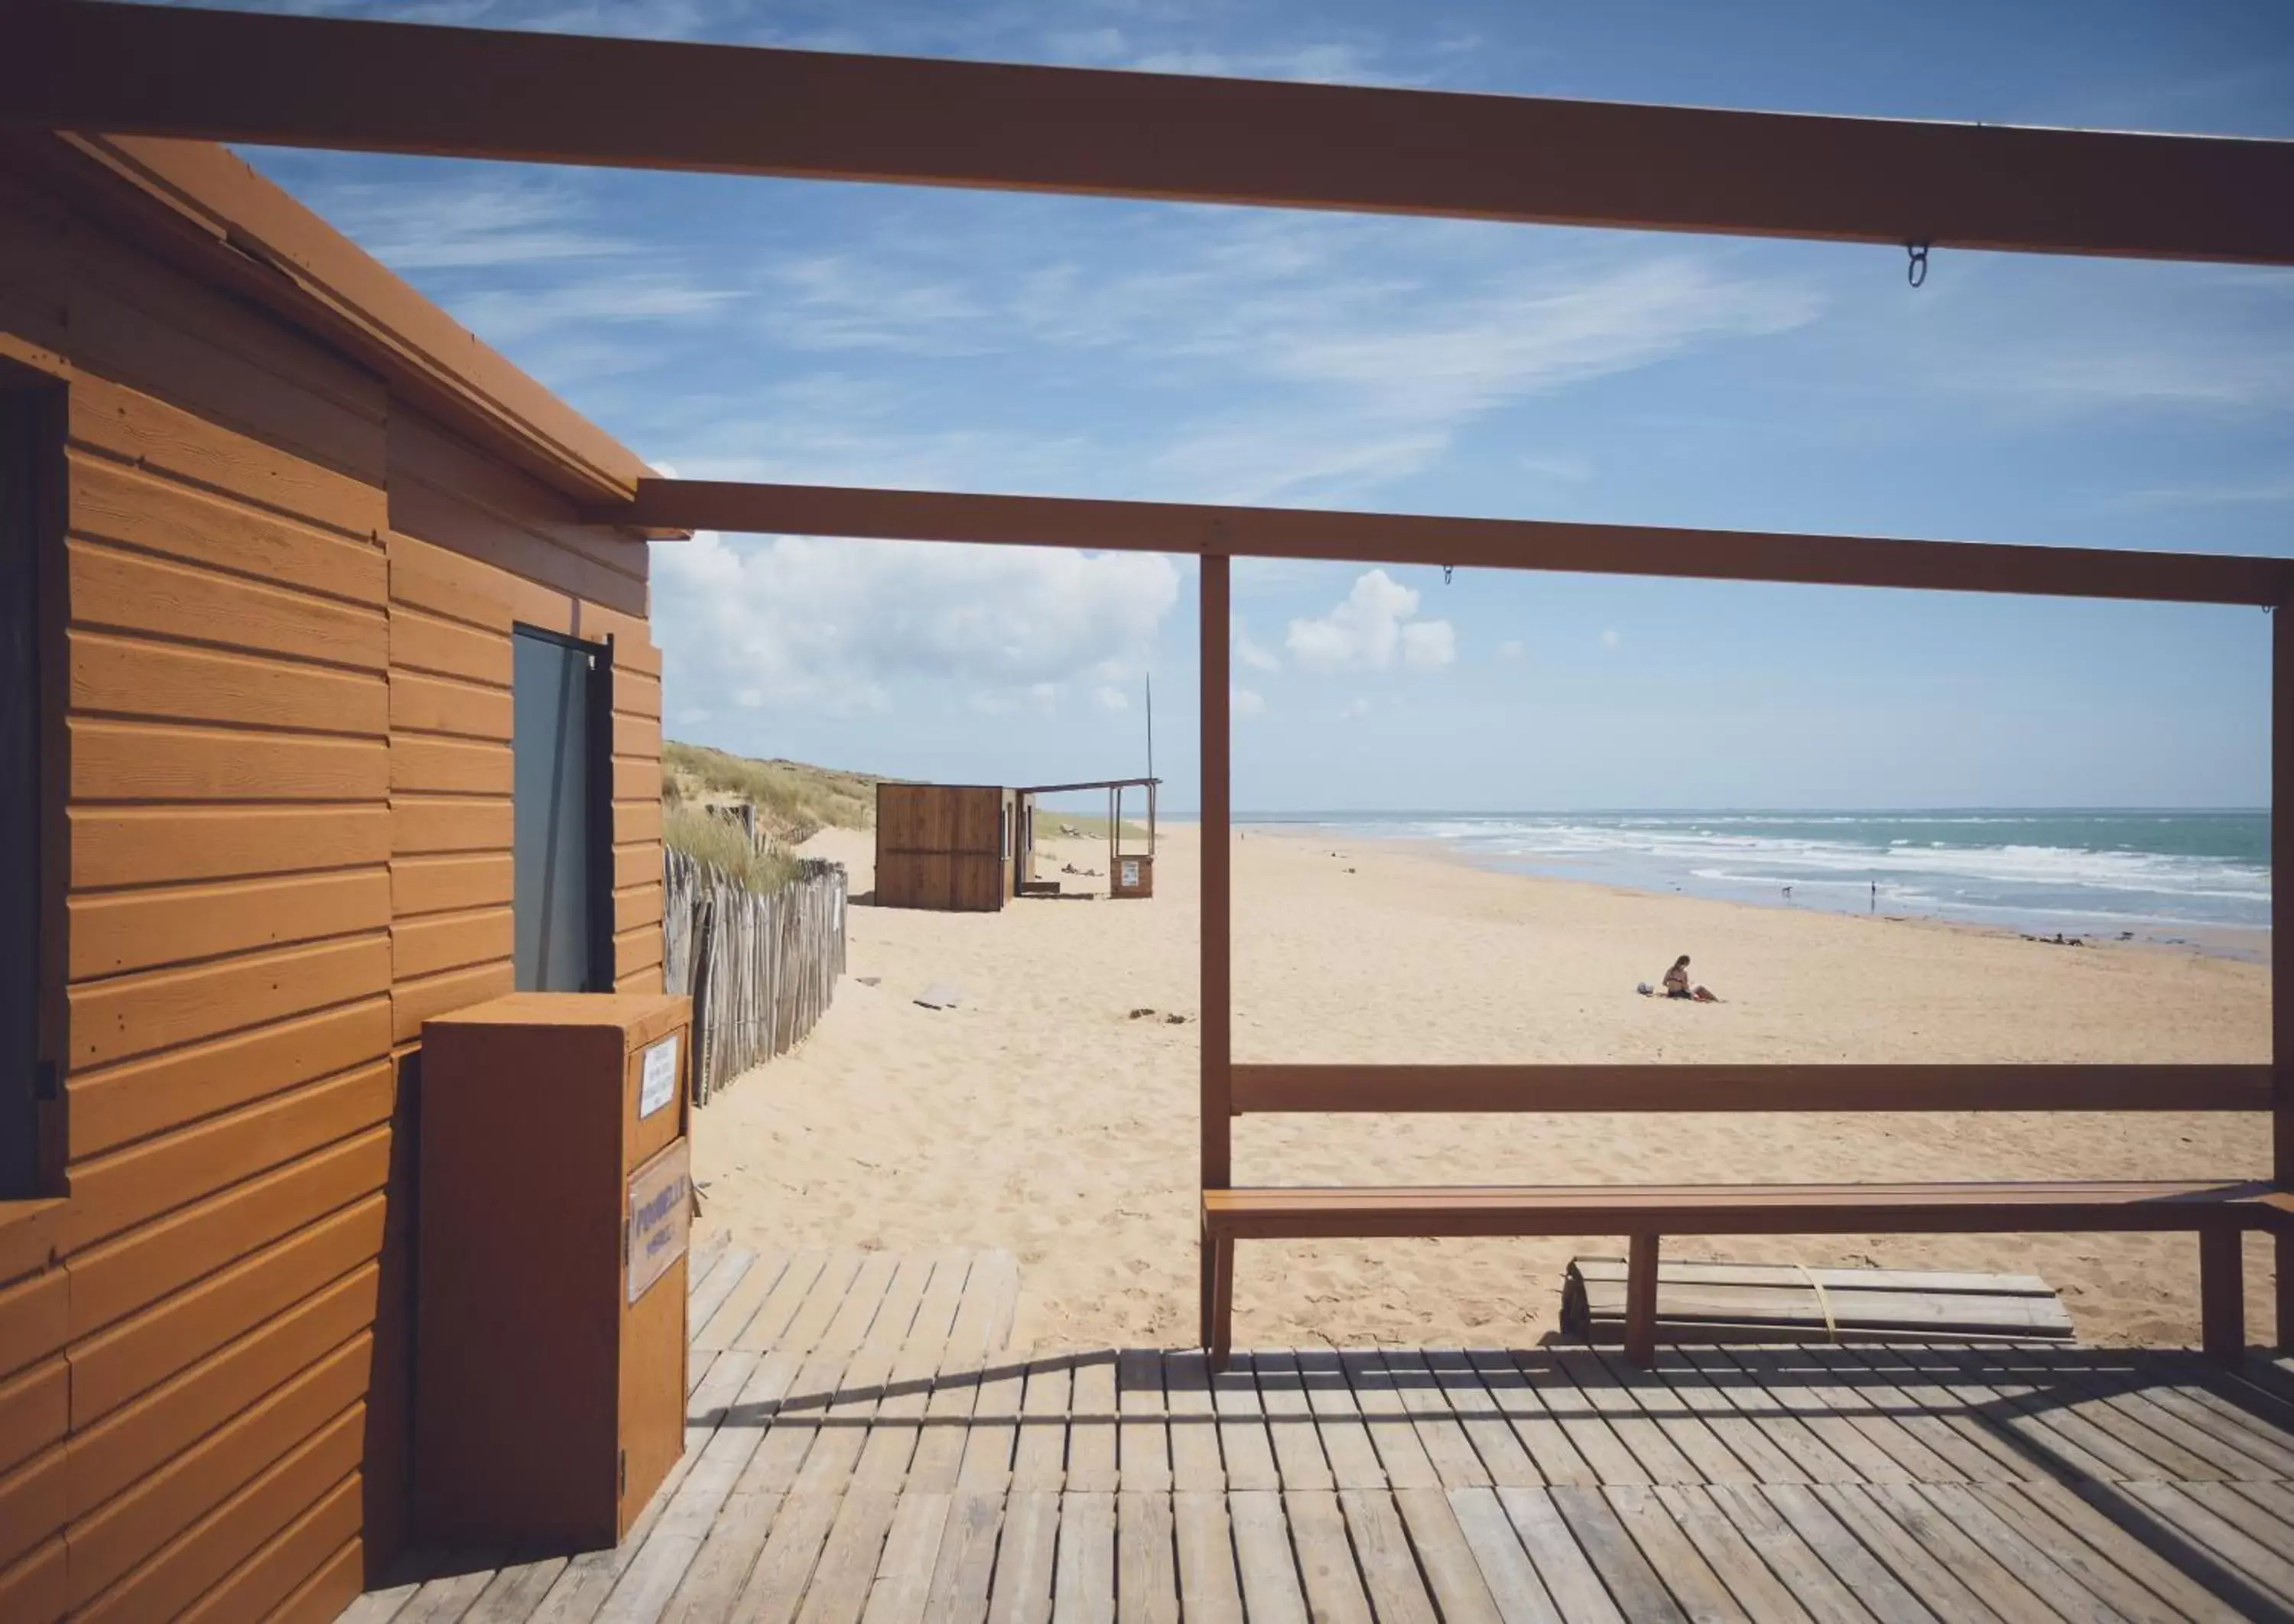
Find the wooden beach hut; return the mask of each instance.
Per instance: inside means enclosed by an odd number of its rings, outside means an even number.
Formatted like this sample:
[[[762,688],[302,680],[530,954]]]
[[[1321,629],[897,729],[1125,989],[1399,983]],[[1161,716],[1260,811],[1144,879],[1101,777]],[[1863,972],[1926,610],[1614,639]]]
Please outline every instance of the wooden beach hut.
[[[412,1125],[423,1020],[517,988],[659,990],[659,660],[647,632],[647,556],[634,531],[582,516],[631,493],[644,465],[223,148],[204,143],[20,134],[0,154],[0,809],[7,969],[0,991],[0,1619],[325,1616],[401,1545],[408,1461]]]
[[[1013,893],[1015,821],[1014,792],[1000,786],[881,782],[877,789],[874,902],[881,906],[965,912],[997,912]]]

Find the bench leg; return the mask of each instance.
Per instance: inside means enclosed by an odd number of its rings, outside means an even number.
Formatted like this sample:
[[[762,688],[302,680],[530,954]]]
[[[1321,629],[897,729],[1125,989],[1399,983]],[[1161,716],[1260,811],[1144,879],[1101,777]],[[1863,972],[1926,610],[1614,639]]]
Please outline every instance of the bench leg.
[[[1226,1369],[1231,1352],[1233,1275],[1233,1238],[1222,1233],[1209,1239],[1208,1328],[1206,1338],[1208,1369],[1215,1374]]]
[[[2200,1231],[2202,1350],[2209,1358],[2226,1363],[2241,1363],[2246,1352],[2242,1268],[2242,1232],[2235,1229],[2217,1227]]]
[[[1199,1344],[1208,1350],[1214,1340],[1214,1246],[1208,1223],[1205,1222],[1200,1228],[1199,1307]]]
[[[1656,1298],[1659,1238],[1654,1235],[1630,1236],[1623,1355],[1628,1362],[1644,1369],[1654,1367],[1655,1353]]]
[[[2276,1348],[2282,1357],[2294,1358],[2294,1232],[2282,1232],[2274,1235]]]

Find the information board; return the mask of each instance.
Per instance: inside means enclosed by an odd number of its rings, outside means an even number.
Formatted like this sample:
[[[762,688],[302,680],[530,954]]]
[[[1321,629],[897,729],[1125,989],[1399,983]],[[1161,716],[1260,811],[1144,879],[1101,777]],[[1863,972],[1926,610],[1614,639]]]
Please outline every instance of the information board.
[[[643,1052],[639,1114],[641,1120],[671,1103],[675,1095],[679,1034],[675,1033],[647,1048]]]

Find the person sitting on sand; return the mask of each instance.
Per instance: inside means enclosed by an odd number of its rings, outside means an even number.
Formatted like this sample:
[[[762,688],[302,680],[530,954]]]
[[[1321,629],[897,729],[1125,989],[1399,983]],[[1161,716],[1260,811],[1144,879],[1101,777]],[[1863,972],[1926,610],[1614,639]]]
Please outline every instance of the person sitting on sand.
[[[1663,978],[1664,995],[1669,998],[1716,1003],[1720,1001],[1704,986],[1691,987],[1688,972],[1690,956],[1683,954],[1665,973]]]

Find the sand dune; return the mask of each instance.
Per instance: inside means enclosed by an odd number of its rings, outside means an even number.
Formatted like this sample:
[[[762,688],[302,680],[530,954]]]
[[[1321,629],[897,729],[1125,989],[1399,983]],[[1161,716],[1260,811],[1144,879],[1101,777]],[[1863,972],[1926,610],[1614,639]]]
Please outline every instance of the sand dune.
[[[1027,901],[990,916],[854,909],[850,973],[831,1014],[799,1052],[743,1077],[696,1119],[696,1157],[714,1222],[793,1245],[1005,1246],[1022,1260],[1020,1337],[1041,1346],[1191,1342],[1196,1302],[1197,1075],[1196,1013],[1196,844],[1187,828],[1166,831],[1153,901]],[[1235,851],[1238,1060],[2256,1061],[2269,1057],[2268,971],[2259,966],[2150,946],[2054,947],[1991,932],[1727,904],[1485,873],[1409,848],[1249,832]],[[2269,1171],[2268,1123],[2258,1115],[1566,1116],[1246,1117],[1236,1125],[1238,1182],[1305,1183],[2258,1176]],[[1573,1251],[1618,1249],[1574,1241],[1383,1241],[1241,1247],[1238,1343],[1530,1342],[1553,1327],[1562,1266]],[[2083,1336],[2109,1343],[2196,1340],[2196,1242],[2189,1237],[1875,1237],[1669,1240],[1674,1255],[2037,1271],[2061,1287]],[[1635,996],[1680,951],[1727,1003],[1696,1007]],[[868,889],[869,837],[832,831],[807,849],[850,865],[856,894]],[[2267,1323],[2268,1247],[2249,1242],[2250,1322]],[[935,981],[962,989],[962,1008],[933,1012],[911,1000]],[[1052,860],[1105,869],[1105,847],[1075,841]]]

